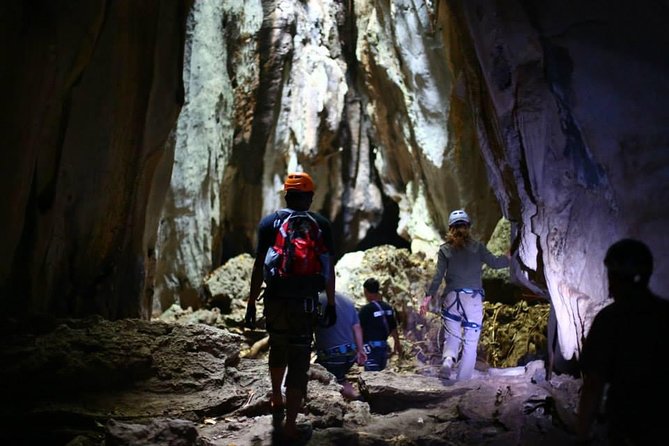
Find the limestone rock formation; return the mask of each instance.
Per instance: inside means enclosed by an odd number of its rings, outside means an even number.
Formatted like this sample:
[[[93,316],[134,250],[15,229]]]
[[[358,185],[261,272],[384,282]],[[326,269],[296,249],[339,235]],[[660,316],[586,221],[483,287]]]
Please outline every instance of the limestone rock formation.
[[[223,261],[222,257],[252,250],[258,218],[283,206],[279,193],[286,170],[304,169],[314,176],[317,186],[314,208],[337,223],[336,232],[340,256],[357,245],[384,223],[397,239],[399,233],[414,250],[434,254],[451,208],[466,206],[476,219],[476,233],[487,239],[500,215],[485,173],[485,165],[476,147],[472,117],[459,115],[453,103],[456,88],[442,35],[428,32],[429,19],[425,9],[393,2],[388,7],[371,2],[297,1],[279,0],[261,2],[224,2],[216,7],[197,1],[191,13],[185,78],[195,91],[186,88],[186,105],[179,119],[175,169],[161,226],[157,278],[162,310],[177,300],[184,306],[196,305],[202,277]],[[258,58],[244,56],[257,45]],[[217,91],[201,94],[204,84]],[[245,84],[245,94],[235,94]]]
[[[202,277],[220,265],[226,230],[223,222],[229,214],[242,219],[242,210],[234,201],[238,199],[225,178],[235,171],[232,164],[234,138],[247,138],[255,104],[259,72],[256,36],[264,19],[259,1],[194,2],[187,21],[184,72],[185,103],[174,131],[174,167],[158,230],[158,240],[156,282],[156,310],[164,310],[175,302],[196,308],[202,305]]]
[[[359,251],[346,254],[336,265],[335,271],[337,284],[337,290],[353,298],[359,307],[366,303],[362,286],[365,280],[372,277],[378,279],[380,286],[380,291],[386,300],[402,313],[406,312],[407,308],[417,308],[424,294],[435,268],[435,259],[428,259],[421,253],[415,254],[404,248],[398,249],[389,245],[382,245],[363,251]]]
[[[206,303],[207,308],[217,307],[224,313],[230,313],[234,310],[238,310],[242,307],[245,307],[245,302],[248,298],[254,260],[249,254],[242,254],[229,260],[223,265],[215,270],[204,278],[204,287]]]
[[[2,83],[7,94],[1,117],[6,149],[0,169],[0,296],[7,316],[55,313],[65,316],[99,314],[107,318],[150,317],[154,301],[159,312],[176,304],[197,309],[204,297],[203,278],[231,257],[253,252],[257,219],[282,205],[279,190],[287,170],[305,169],[314,175],[317,185],[313,208],[332,220],[339,256],[373,246],[394,244],[433,256],[450,209],[464,206],[473,217],[477,236],[487,241],[501,215],[508,220],[517,258],[511,278],[550,301],[558,322],[559,345],[566,358],[578,356],[579,343],[596,311],[608,302],[602,258],[607,247],[618,238],[631,235],[649,243],[656,257],[656,271],[650,284],[660,295],[669,295],[667,212],[668,78],[666,2],[643,2],[631,9],[625,2],[473,1],[265,0],[177,0],[137,2],[121,1],[2,3]]]
[[[592,316],[607,301],[606,279],[602,261],[607,247],[622,237],[639,237],[651,247],[656,259],[656,272],[650,285],[666,297],[669,287],[666,255],[669,239],[664,232],[669,216],[665,206],[669,194],[666,171],[669,142],[668,113],[664,103],[669,95],[669,61],[661,49],[669,44],[669,34],[661,24],[669,12],[667,5],[650,2],[631,10],[625,2],[570,3],[506,1],[502,2],[471,1],[454,3],[453,16],[463,28],[461,46],[471,46],[476,56],[467,63],[480,75],[481,90],[476,91],[479,145],[488,167],[488,176],[505,215],[518,225],[521,272],[546,290],[558,319],[560,350],[568,358],[578,353],[580,339],[589,326]]]

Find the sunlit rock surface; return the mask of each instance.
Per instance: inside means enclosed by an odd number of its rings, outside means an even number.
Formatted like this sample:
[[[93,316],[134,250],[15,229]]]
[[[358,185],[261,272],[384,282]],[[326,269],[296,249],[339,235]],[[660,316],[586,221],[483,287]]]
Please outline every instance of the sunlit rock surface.
[[[206,303],[208,307],[219,307],[223,313],[232,313],[234,304],[234,309],[238,309],[242,306],[244,306],[249,294],[252,270],[254,261],[254,258],[247,254],[242,254],[228,260],[225,264],[208,274],[204,279],[204,287]]]
[[[363,251],[349,253],[342,257],[335,267],[337,290],[353,298],[357,305],[362,307],[366,302],[363,290],[363,282],[369,278],[374,278],[378,280],[380,285],[380,291],[386,301],[402,312],[406,311],[407,307],[417,308],[432,277],[436,264],[435,259],[428,259],[421,253],[415,254],[404,248],[398,248],[388,245],[382,245]]]
[[[223,221],[226,215],[236,212],[229,191],[224,184],[226,175],[230,175],[233,139],[236,132],[243,131],[255,104],[252,93],[258,82],[258,60],[254,37],[259,29],[263,18],[260,0],[254,1],[195,2],[188,17],[184,66],[185,103],[179,116],[173,139],[174,163],[170,185],[162,212],[158,234],[155,308],[164,310],[174,303],[196,307],[201,305],[202,278],[220,264],[223,241]]]
[[[447,217],[451,210],[465,206],[475,220],[477,234],[488,237],[499,217],[498,206],[493,199],[480,153],[476,148],[475,118],[467,108],[463,67],[452,63],[457,56],[450,52],[451,36],[435,31],[431,15],[435,6],[432,2],[417,2],[402,0],[382,3],[363,0],[355,0],[354,4],[357,32],[356,55],[362,87],[360,93],[371,128],[372,143],[375,147],[375,165],[385,194],[400,204],[399,232],[412,241],[412,247],[430,254],[436,251],[434,244],[439,244],[439,231],[447,227]]]

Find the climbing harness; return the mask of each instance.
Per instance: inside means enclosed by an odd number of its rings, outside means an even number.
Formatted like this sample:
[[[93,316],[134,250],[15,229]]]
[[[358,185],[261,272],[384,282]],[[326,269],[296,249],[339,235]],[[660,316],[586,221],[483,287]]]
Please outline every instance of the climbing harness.
[[[484,290],[480,289],[466,288],[452,290],[456,293],[456,298],[449,306],[442,309],[442,315],[443,319],[448,319],[456,322],[460,322],[462,327],[473,329],[481,329],[481,324],[469,321],[461,301],[460,294],[466,294],[472,297],[479,295],[484,298]],[[452,312],[453,306],[459,314]],[[444,322],[444,328],[445,326],[445,320]]]
[[[354,344],[349,343],[340,345],[327,349],[318,351],[316,355],[320,358],[327,359],[332,357],[339,356],[348,355],[356,351],[356,348]]]
[[[371,352],[373,348],[378,348],[387,347],[387,341],[369,341],[363,345],[364,351],[367,355]]]

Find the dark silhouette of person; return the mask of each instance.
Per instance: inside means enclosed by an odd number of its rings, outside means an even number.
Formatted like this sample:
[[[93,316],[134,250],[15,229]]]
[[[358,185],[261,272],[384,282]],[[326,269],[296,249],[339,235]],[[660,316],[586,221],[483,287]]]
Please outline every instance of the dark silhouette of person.
[[[296,418],[306,392],[314,326],[318,316],[318,293],[324,289],[327,299],[323,320],[326,327],[336,324],[335,297],[334,251],[330,222],[318,213],[308,211],[312,203],[314,188],[313,180],[306,172],[288,173],[284,183],[285,198],[287,209],[283,209],[262,218],[258,226],[258,238],[255,261],[253,266],[249,297],[246,310],[245,323],[248,328],[254,328],[256,319],[256,302],[261,292],[263,281],[268,285],[264,293],[264,311],[269,339],[269,364],[272,393],[270,400],[275,428],[287,444],[300,444],[308,439],[309,433],[301,432],[296,425]],[[323,278],[318,279],[320,275],[270,278],[265,277],[267,255],[282,227],[282,221],[286,221],[290,216],[305,212],[316,222],[321,233],[325,251],[321,256]],[[282,389],[285,374],[286,401],[284,405]],[[281,426],[285,413],[285,426]]]
[[[607,270],[609,295],[614,301],[596,315],[584,342],[580,363],[583,374],[583,384],[578,408],[577,441],[581,444],[588,444],[604,398],[605,401],[603,414],[609,443],[613,445],[653,445],[666,444],[667,403],[669,399],[669,363],[667,359],[669,352],[669,302],[655,295],[647,286],[653,270],[653,259],[649,248],[642,242],[632,239],[623,239],[613,244],[607,251],[604,262]]]

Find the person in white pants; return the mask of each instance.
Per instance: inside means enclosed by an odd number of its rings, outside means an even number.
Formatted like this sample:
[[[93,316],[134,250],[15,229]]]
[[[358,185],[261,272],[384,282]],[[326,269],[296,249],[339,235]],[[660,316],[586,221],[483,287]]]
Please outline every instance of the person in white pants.
[[[495,269],[509,267],[509,255],[495,256],[480,242],[470,236],[471,219],[463,209],[452,211],[449,217],[449,229],[446,243],[440,246],[437,259],[437,268],[420,308],[421,315],[426,313],[433,295],[437,292],[442,280],[446,281],[441,313],[445,331],[445,337],[442,354],[442,376],[448,379],[462,348],[462,356],[458,366],[457,379],[464,380],[472,377],[476,359],[477,346],[482,326],[484,294],[481,277],[481,268],[484,263]]]
[[[443,360],[443,373],[447,378],[462,346],[462,354],[458,368],[457,379],[462,380],[471,378],[475,366],[478,342],[482,325],[483,311],[483,289],[457,289],[446,294],[442,310],[442,318],[445,330],[445,337],[442,354]]]

